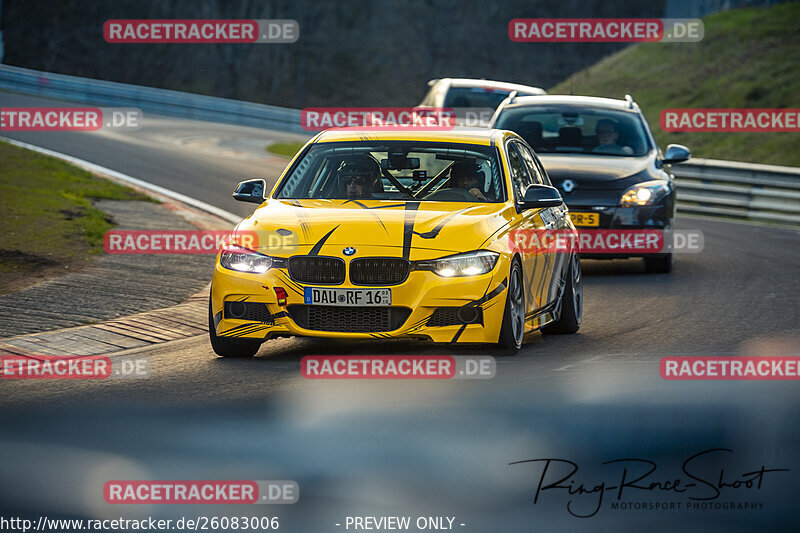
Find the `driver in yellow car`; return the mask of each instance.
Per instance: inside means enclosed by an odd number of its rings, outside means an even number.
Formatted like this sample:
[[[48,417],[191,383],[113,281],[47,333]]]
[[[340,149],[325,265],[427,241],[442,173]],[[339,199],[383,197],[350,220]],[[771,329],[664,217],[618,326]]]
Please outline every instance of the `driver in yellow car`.
[[[371,198],[372,193],[380,179],[380,168],[376,162],[369,158],[362,158],[343,162],[337,172],[337,176],[340,188],[347,199],[356,199]]]

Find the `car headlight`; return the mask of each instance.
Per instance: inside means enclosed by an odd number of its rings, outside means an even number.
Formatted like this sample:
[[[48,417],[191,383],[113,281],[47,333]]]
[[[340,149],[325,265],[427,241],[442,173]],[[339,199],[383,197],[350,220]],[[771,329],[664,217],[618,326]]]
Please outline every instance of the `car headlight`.
[[[620,200],[620,205],[623,207],[642,206],[651,204],[657,202],[669,192],[669,187],[665,182],[659,181],[647,181],[635,185],[626,190],[623,194]]]
[[[420,261],[416,263],[416,269],[430,271],[442,277],[457,277],[481,275],[490,272],[494,267],[499,257],[499,253],[488,251],[474,251],[434,260]]]
[[[220,252],[220,263],[222,267],[240,272],[259,273],[265,272],[271,268],[275,262],[274,258],[261,254],[249,249],[234,245],[225,245]]]

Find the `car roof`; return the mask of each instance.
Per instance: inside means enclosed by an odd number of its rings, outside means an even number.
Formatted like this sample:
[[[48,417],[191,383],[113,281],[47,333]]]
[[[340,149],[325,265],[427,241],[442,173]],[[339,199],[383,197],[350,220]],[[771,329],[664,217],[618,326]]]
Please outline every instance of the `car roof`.
[[[632,101],[600,97],[565,95],[544,95],[542,96],[521,96],[514,99],[512,103],[508,103],[503,107],[503,111],[522,107],[526,107],[556,105],[568,105],[590,107],[598,107],[633,112],[639,112],[639,105]]]
[[[434,82],[448,82],[451,87],[471,87],[497,89],[501,90],[526,92],[545,95],[546,91],[538,87],[531,86],[507,82],[481,79],[457,78],[443,78]]]
[[[360,141],[412,141],[445,142],[485,145],[490,145],[494,142],[500,143],[506,136],[515,134],[506,130],[502,130],[483,128],[475,128],[457,127],[450,130],[439,131],[406,129],[371,131],[360,128],[339,128],[327,130],[319,134],[313,142],[318,143]]]

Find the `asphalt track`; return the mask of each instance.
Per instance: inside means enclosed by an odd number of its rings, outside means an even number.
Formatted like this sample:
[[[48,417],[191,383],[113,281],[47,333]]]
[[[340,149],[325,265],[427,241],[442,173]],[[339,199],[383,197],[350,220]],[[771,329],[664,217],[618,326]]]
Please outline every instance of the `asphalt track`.
[[[69,477],[84,491],[92,490],[91,477],[76,466],[55,465],[57,482],[50,492],[36,496],[19,490],[20,475],[41,470],[39,449],[52,451],[57,456],[99,458],[150,479],[295,479],[303,493],[299,504],[257,510],[281,515],[285,531],[342,531],[345,516],[395,514],[456,516],[456,529],[465,531],[668,530],[704,531],[795,530],[798,519],[791,511],[800,473],[800,427],[795,416],[800,396],[796,382],[680,382],[660,380],[657,362],[666,355],[800,355],[800,230],[679,216],[677,228],[702,230],[706,244],[702,253],[678,255],[673,274],[645,275],[641,260],[584,261],[584,319],[579,335],[565,336],[530,335],[519,356],[498,358],[495,379],[423,382],[311,381],[300,377],[300,357],[310,354],[494,354],[485,347],[446,348],[414,341],[344,343],[309,339],[283,339],[267,342],[253,361],[216,359],[205,336],[125,353],[150,358],[153,376],[144,380],[2,382],[0,393],[1,450],[21,458],[16,465],[0,465],[0,493],[7,511],[87,516],[113,512],[86,496],[84,504],[62,503],[57,488]],[[3,135],[100,164],[246,216],[251,207],[230,200],[231,188],[242,177],[260,176],[274,181],[286,162],[262,152],[271,140],[293,137],[282,133],[147,116],[141,130],[89,133],[9,133]],[[540,470],[507,464],[533,458],[567,458],[581,464],[582,481],[596,483],[607,471],[599,463],[626,456],[657,460],[659,471],[677,473],[684,458],[709,448],[733,449],[725,472],[748,472],[764,465],[792,470],[771,475],[760,490],[730,489],[715,501],[762,501],[764,509],[757,511],[710,510],[638,511],[611,510],[611,492],[598,515],[584,519],[569,515],[565,491],[551,491],[533,503]],[[688,502],[686,496],[641,490],[634,497],[647,502]],[[48,105],[51,101],[0,93],[0,105]],[[169,517],[189,510],[163,506],[150,512]],[[238,514],[220,507],[215,513]]]
[[[104,128],[96,132],[14,132],[0,132],[4,136],[73,156],[161,186],[245,217],[252,211],[251,206],[233,200],[230,195],[239,180],[255,177],[271,177],[273,183],[285,166],[285,159],[268,153],[264,149],[271,143],[283,140],[304,140],[308,138],[300,135],[245,127],[186,120],[145,114],[140,129],[121,129]],[[86,107],[80,104],[4,92],[0,92],[0,107],[64,107],[69,106]]]

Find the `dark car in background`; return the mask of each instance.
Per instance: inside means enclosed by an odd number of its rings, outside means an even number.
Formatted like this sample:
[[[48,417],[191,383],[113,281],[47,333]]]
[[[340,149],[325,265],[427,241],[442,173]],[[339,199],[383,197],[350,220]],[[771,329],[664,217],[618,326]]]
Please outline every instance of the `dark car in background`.
[[[500,104],[490,123],[490,127],[514,131],[525,139],[539,156],[554,186],[561,190],[574,224],[579,228],[608,229],[654,229],[669,232],[674,228],[676,191],[669,165],[687,161],[691,155],[686,147],[674,144],[668,146],[665,153],[661,152],[638,105],[627,94],[624,100],[579,96],[519,96],[512,93]],[[663,253],[643,254],[646,272],[666,273],[671,271],[673,263],[671,248],[667,247]],[[590,258],[620,258],[632,255],[583,255]]]

